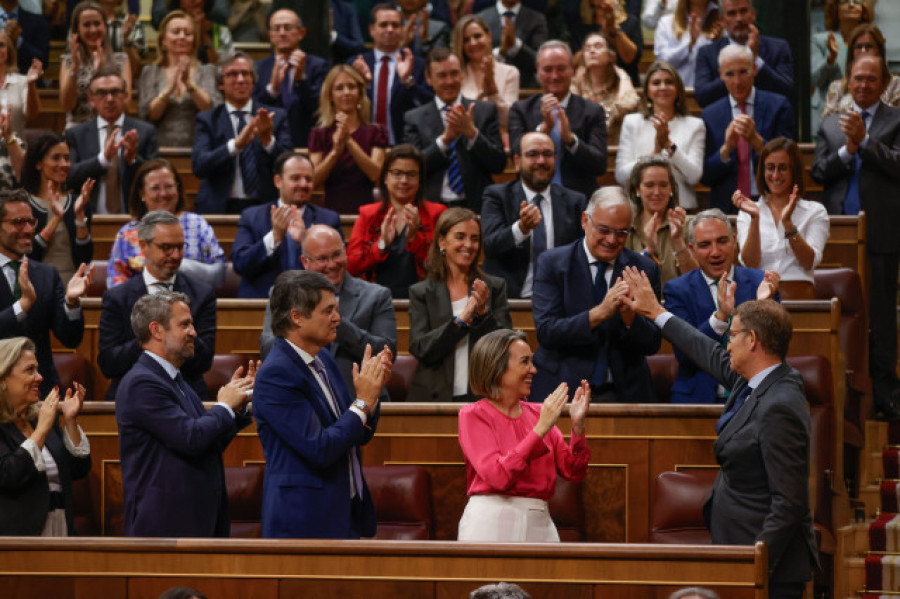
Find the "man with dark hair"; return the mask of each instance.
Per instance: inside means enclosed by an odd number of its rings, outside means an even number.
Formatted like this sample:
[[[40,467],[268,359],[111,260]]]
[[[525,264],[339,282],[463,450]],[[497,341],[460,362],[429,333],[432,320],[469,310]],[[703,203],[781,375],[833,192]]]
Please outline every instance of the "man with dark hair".
[[[92,270],[82,263],[73,277],[65,286],[55,267],[26,258],[31,252],[37,224],[32,212],[27,192],[23,190],[1,190],[0,195],[0,269],[4,278],[0,282],[0,338],[25,336],[35,342],[39,373],[44,377],[40,387],[42,398],[60,381],[53,364],[50,331],[65,346],[74,349],[81,343],[84,331],[84,319],[79,298],[85,297]]]
[[[661,306],[646,276],[628,268],[623,276],[630,292],[627,302],[631,309],[654,322],[668,340],[731,392],[716,427],[715,455],[721,469],[715,480],[712,492],[704,507],[704,515],[715,544],[753,545],[758,541],[766,542],[768,550],[769,597],[781,599],[800,599],[813,568],[818,567],[818,555],[809,500],[810,438],[810,418],[801,375],[784,361],[792,334],[792,323],[787,310],[775,301],[754,300],[743,303],[735,309],[726,349]]]
[[[268,18],[268,35],[274,51],[273,56],[260,59],[256,64],[258,76],[253,92],[254,99],[261,104],[282,108],[286,113],[293,146],[297,148],[307,146],[310,131],[314,124],[319,105],[321,87],[328,70],[328,62],[317,56],[305,53],[299,47],[307,31],[297,13],[289,9],[281,9],[273,12]]]
[[[255,367],[251,362],[248,377],[241,378],[243,367],[238,368],[230,382],[219,390],[216,404],[206,411],[199,395],[185,383],[180,367],[194,356],[195,331],[188,298],[185,294],[166,290],[145,295],[136,302],[130,316],[132,333],[140,344],[140,352],[115,396],[124,501],[124,534],[128,536],[203,537],[229,537],[230,525],[222,453],[239,430],[250,423],[251,417],[245,409],[252,395]]]
[[[573,74],[572,55],[568,46],[557,40],[550,40],[542,45],[537,54],[537,74],[542,93],[514,103],[510,109],[509,124],[509,145],[515,153],[522,137],[526,132],[539,131],[550,136],[556,148],[556,169],[553,182],[581,193],[588,197],[598,188],[597,178],[605,173],[607,168],[607,137],[605,112],[603,108],[570,91]]]
[[[142,218],[138,227],[138,237],[145,264],[142,273],[106,291],[103,296],[99,327],[98,365],[105,376],[112,380],[106,394],[106,401],[115,401],[120,380],[138,359],[142,352],[141,344],[128,324],[136,302],[145,295],[171,291],[182,293],[190,299],[190,311],[195,332],[192,355],[179,365],[187,384],[205,401],[208,392],[202,375],[211,367],[215,349],[216,319],[216,299],[213,287],[177,271],[183,258],[184,234],[180,220],[167,211],[151,211]]]
[[[65,133],[66,140],[71,152],[71,168],[67,180],[68,188],[80,190],[85,181],[90,178],[96,180],[89,202],[89,211],[94,214],[128,214],[127,200],[136,171],[144,161],[158,156],[158,144],[154,125],[124,114],[128,101],[124,78],[115,70],[102,70],[94,75],[90,83],[89,100],[97,115],[92,119],[68,129]]]
[[[484,271],[506,279],[509,298],[530,298],[532,294],[535,262],[543,251],[574,242],[584,234],[580,223],[586,200],[583,194],[551,183],[555,173],[556,153],[552,139],[545,133],[529,132],[524,135],[514,159],[520,178],[508,183],[491,185],[484,191],[484,203],[481,211],[485,258]]]
[[[468,99],[461,96],[462,70],[459,59],[449,48],[438,48],[430,52],[426,60],[426,80],[435,90],[435,99],[405,114],[405,140],[422,150],[426,163],[425,195],[433,201],[439,200],[450,206],[461,205],[480,214],[483,190],[492,183],[492,175],[501,173],[506,166],[506,157],[500,133],[497,109],[494,103]]]
[[[526,6],[519,0],[498,0],[477,14],[485,21],[491,32],[494,58],[510,64],[519,69],[521,88],[535,87],[535,67],[538,50],[548,38],[548,26],[546,17],[540,12]]]
[[[863,210],[866,214],[866,248],[869,270],[870,329],[869,336],[869,369],[872,380],[875,407],[888,419],[900,419],[900,382],[897,377],[897,305],[898,265],[900,261],[900,214],[894,200],[900,193],[900,110],[881,102],[881,95],[891,76],[883,57],[860,56],[853,63],[848,80],[848,88],[853,101],[852,110],[827,116],[820,125],[811,173],[813,179],[823,184],[822,202],[830,214],[856,214]]]
[[[291,150],[279,156],[275,164],[274,184],[280,194],[276,201],[247,209],[241,214],[231,256],[235,271],[243,277],[238,292],[238,298],[265,298],[278,274],[286,270],[304,268],[301,258],[301,244],[305,229],[314,224],[323,224],[332,227],[343,237],[339,214],[310,202],[313,189],[314,166],[307,155]]]
[[[223,104],[198,114],[192,156],[192,170],[201,181],[196,201],[196,211],[200,213],[221,213],[240,214],[245,208],[272,200],[276,194],[272,182],[272,168],[275,158],[283,152],[293,149],[285,112],[280,109],[262,106],[252,98],[253,87],[257,77],[253,62],[245,53],[238,51],[231,55],[222,57],[218,65],[220,82],[219,86],[225,100]]]
[[[285,271],[277,277],[271,296],[272,329],[277,338],[260,371],[254,399],[254,413],[267,467],[263,493],[262,536],[272,538],[355,538],[374,535],[377,527],[372,499],[363,477],[359,447],[372,439],[378,422],[378,396],[390,375],[391,351],[386,347],[375,357],[367,345],[360,364],[354,366],[355,400],[346,386],[334,358],[324,348],[335,341],[340,318],[334,286],[324,274],[307,271]]]

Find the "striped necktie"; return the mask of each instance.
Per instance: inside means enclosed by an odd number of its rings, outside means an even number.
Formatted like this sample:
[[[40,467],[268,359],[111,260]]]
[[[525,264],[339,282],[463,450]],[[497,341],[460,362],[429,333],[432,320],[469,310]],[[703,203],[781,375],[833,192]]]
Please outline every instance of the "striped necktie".
[[[462,196],[464,192],[464,186],[460,170],[458,155],[455,149],[459,140],[458,137],[449,145],[448,159],[449,163],[446,172],[449,186],[456,195]],[[444,106],[443,111],[446,113],[453,109],[452,105],[448,104]],[[444,119],[446,123],[446,115]]]

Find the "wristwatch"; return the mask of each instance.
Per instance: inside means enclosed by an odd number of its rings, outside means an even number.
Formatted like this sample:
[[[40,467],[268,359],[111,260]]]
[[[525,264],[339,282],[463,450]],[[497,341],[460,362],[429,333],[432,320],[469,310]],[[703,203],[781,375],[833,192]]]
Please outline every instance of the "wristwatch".
[[[352,407],[356,407],[368,416],[370,412],[370,408],[368,404],[363,400],[358,398],[353,401]]]

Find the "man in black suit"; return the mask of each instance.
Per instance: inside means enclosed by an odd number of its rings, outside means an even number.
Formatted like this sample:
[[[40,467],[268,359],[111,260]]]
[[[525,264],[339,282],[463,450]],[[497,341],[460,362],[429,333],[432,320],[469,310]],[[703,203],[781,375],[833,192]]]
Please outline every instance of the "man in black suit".
[[[197,337],[194,343],[194,354],[181,367],[185,382],[204,400],[208,397],[203,375],[211,366],[215,351],[216,301],[214,290],[208,285],[177,272],[183,256],[184,232],[179,219],[167,211],[151,211],[143,217],[138,227],[138,239],[146,262],[143,272],[133,277],[127,282],[107,290],[103,296],[99,328],[99,343],[98,364],[103,374],[112,380],[106,395],[106,401],[114,401],[119,383],[142,354],[142,347],[131,326],[131,316],[134,305],[143,295],[171,291],[183,293],[190,299],[190,310]]]
[[[546,17],[541,13],[524,5],[518,0],[500,0],[477,14],[487,23],[491,32],[495,58],[499,59],[516,67],[520,73],[520,83],[523,88],[536,86],[535,73],[535,62],[538,50],[548,37],[548,27]]]
[[[785,362],[792,333],[791,317],[783,306],[768,299],[747,301],[736,308],[733,314],[726,352],[720,343],[664,309],[646,277],[629,269],[624,276],[630,295],[626,302],[631,309],[654,322],[668,339],[699,367],[732,391],[716,426],[715,456],[721,468],[703,510],[714,544],[751,545],[763,540],[768,546],[769,598],[800,599],[813,568],[818,567],[818,555],[809,500],[810,440],[810,418],[801,375]]]
[[[552,40],[544,43],[538,51],[537,66],[542,93],[514,103],[510,110],[509,123],[510,148],[515,152],[524,133],[535,130],[548,134],[553,140],[556,147],[557,164],[553,182],[581,193],[588,197],[598,188],[597,178],[607,171],[607,137],[605,111],[602,107],[570,92],[573,71],[571,50],[563,42]]]
[[[144,161],[158,156],[158,145],[155,128],[151,124],[126,115],[125,108],[129,100],[124,79],[118,72],[111,70],[102,70],[94,75],[90,83],[89,99],[98,116],[65,131],[65,136],[71,152],[71,168],[67,182],[70,189],[80,189],[89,177],[98,183],[94,186],[89,202],[92,214],[128,214],[127,200],[136,171]]]
[[[26,258],[31,252],[37,222],[32,213],[28,193],[23,190],[1,190],[0,195],[0,270],[4,276],[0,284],[0,338],[27,336],[35,343],[39,370],[43,378],[40,387],[42,398],[60,381],[53,364],[50,331],[65,346],[73,349],[81,343],[84,330],[84,318],[79,299],[85,295],[91,271],[83,263],[65,288],[57,270],[52,266]]]
[[[23,9],[19,4],[18,0],[0,0],[0,8],[5,14],[2,26],[5,30],[11,42],[16,48],[18,69],[20,73],[27,73],[34,59],[39,59],[46,69],[49,63],[50,30],[48,21],[40,14],[34,14]]]
[[[404,45],[412,50],[413,54],[425,58],[434,49],[440,47],[450,47],[452,28],[448,23],[431,15],[427,0],[397,0],[402,13],[405,41]]]
[[[869,264],[870,331],[869,369],[873,384],[873,394],[875,407],[891,419],[900,419],[900,404],[897,397],[900,390],[896,374],[897,360],[897,336],[896,295],[900,257],[900,215],[894,199],[900,194],[900,111],[881,102],[880,97],[891,76],[884,59],[863,55],[853,63],[848,81],[848,88],[854,102],[853,110],[825,117],[819,128],[811,176],[824,186],[822,200],[830,214],[857,214],[861,209],[866,212],[866,247]]]
[[[355,57],[351,63],[369,84],[367,92],[372,104],[372,122],[383,125],[388,132],[391,145],[399,144],[403,138],[404,113],[431,100],[434,93],[424,80],[425,62],[421,57],[416,56],[407,48],[402,48],[403,32],[401,11],[395,4],[379,3],[372,8],[369,30],[374,43],[374,49]]]
[[[506,279],[509,298],[531,298],[535,263],[542,251],[571,243],[584,235],[580,223],[586,200],[583,194],[550,183],[555,171],[556,155],[553,141],[545,133],[529,132],[524,135],[519,145],[519,151],[514,157],[520,178],[508,183],[492,185],[485,190],[481,214],[485,256],[484,271]]]
[[[493,103],[467,99],[461,96],[462,70],[458,57],[448,48],[438,48],[429,53],[426,63],[426,80],[435,89],[436,95],[434,100],[405,114],[405,141],[414,145],[423,151],[426,163],[425,195],[432,201],[440,200],[449,206],[464,205],[477,213],[481,211],[482,194],[486,186],[492,184],[492,173],[501,173],[506,165],[506,157],[500,135],[497,109]]]

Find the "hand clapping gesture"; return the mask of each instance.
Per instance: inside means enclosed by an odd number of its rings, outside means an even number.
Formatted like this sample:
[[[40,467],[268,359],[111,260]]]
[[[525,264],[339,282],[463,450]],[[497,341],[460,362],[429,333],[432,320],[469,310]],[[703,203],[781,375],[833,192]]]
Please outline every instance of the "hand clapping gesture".
[[[371,345],[367,344],[362,361],[358,364],[353,364],[353,380],[357,398],[364,400],[371,410],[377,405],[378,398],[382,388],[390,379],[393,356],[389,348],[385,346],[379,354],[373,357]]]
[[[259,366],[259,361],[255,362],[250,359],[247,370],[247,376],[242,376],[244,371],[243,366],[239,366],[228,383],[220,388],[217,394],[217,401],[228,405],[232,410],[239,411],[243,410],[252,398],[252,393],[255,380],[256,372]]]
[[[580,436],[584,434],[585,428],[584,423],[591,397],[591,393],[590,386],[586,380],[582,380],[580,385],[576,390],[571,404],[569,410],[573,436]]]
[[[749,215],[751,219],[758,219],[759,215],[759,206],[739,190],[735,190],[732,196],[732,201],[735,207]]]
[[[74,306],[79,304],[80,299],[86,295],[89,284],[93,274],[93,265],[88,266],[83,262],[67,284],[65,296],[65,301],[68,306]]]
[[[488,302],[490,297],[489,289],[484,281],[480,279],[475,279],[472,285],[472,289],[467,299],[467,302],[459,318],[466,323],[470,323],[476,315],[481,316],[487,313]]]
[[[561,383],[543,402],[537,424],[533,428],[534,432],[543,438],[556,424],[568,400],[568,387],[567,383]]]

